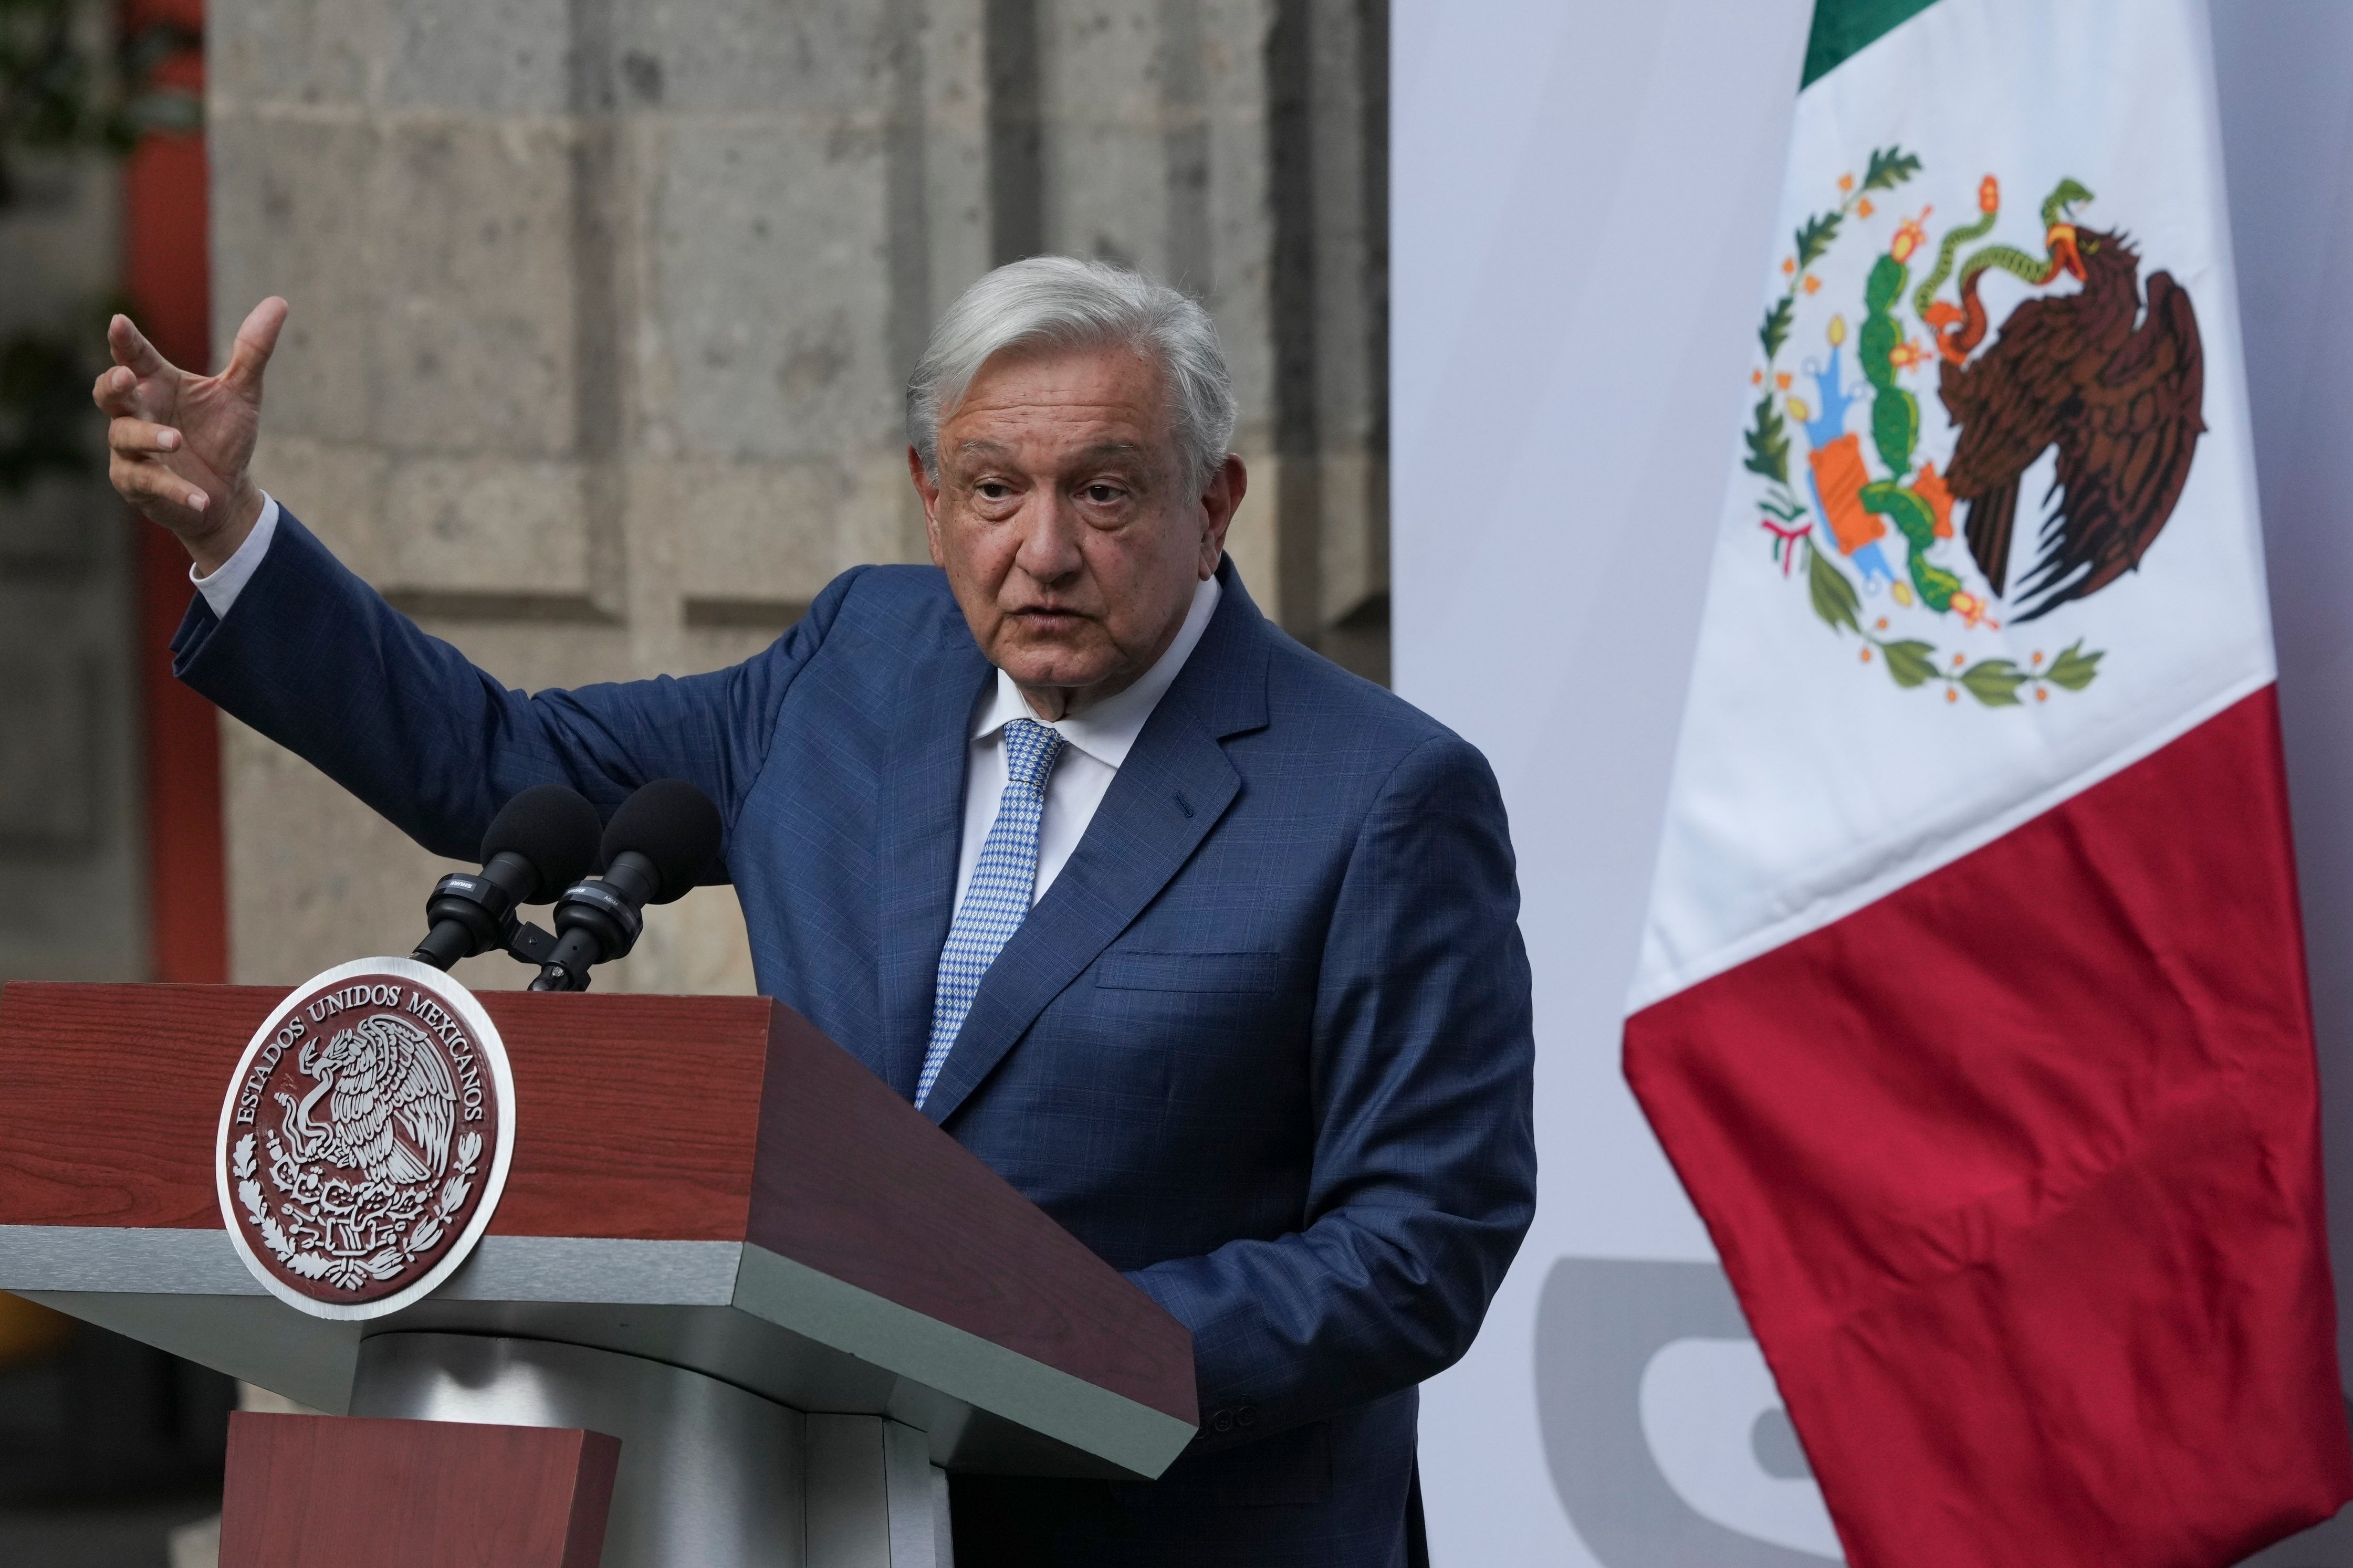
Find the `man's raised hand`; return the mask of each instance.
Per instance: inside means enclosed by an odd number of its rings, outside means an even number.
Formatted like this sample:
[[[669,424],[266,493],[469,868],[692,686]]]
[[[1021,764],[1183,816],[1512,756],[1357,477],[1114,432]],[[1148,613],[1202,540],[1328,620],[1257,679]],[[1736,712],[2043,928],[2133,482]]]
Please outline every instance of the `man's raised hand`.
[[[248,536],[262,508],[261,496],[247,472],[259,432],[263,374],[289,310],[286,300],[273,296],[259,302],[239,328],[228,363],[216,376],[195,375],[168,363],[124,315],[113,317],[107,334],[115,366],[100,375],[92,393],[99,408],[109,416],[110,478],[117,490],[143,515],[179,537],[202,574],[215,572]]]

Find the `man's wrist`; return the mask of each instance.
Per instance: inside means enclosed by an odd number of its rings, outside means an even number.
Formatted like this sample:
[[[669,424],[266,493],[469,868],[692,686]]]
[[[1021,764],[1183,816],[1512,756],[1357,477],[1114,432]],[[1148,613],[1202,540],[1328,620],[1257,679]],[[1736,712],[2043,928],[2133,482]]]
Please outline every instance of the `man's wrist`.
[[[220,510],[220,520],[212,530],[201,534],[183,534],[183,543],[190,553],[197,577],[207,577],[218,572],[249,536],[264,509],[266,498],[260,489],[248,479],[239,483]]]
[[[200,565],[191,566],[191,582],[218,618],[226,618],[272,544],[280,513],[275,502],[264,494],[261,512],[236,550],[215,570],[206,574]]]

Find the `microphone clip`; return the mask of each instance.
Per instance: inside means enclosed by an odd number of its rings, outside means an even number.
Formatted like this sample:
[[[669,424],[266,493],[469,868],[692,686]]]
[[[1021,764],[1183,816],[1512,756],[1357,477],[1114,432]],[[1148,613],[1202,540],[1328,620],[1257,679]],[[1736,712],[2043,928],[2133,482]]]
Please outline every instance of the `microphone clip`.
[[[556,905],[555,922],[559,935],[547,939],[547,951],[536,959],[543,968],[541,976],[532,989],[577,992],[588,990],[592,964],[622,957],[632,950],[644,927],[638,905],[609,884],[608,880],[584,880],[566,889]]]
[[[555,935],[534,923],[526,921],[519,924],[513,931],[505,950],[515,961],[536,966],[544,965],[558,943]]]

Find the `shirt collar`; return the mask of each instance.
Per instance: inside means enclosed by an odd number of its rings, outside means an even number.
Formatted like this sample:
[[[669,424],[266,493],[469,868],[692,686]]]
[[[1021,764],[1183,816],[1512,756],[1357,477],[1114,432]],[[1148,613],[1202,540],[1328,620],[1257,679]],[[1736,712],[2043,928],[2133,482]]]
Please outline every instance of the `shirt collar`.
[[[1222,594],[1214,575],[1198,584],[1185,620],[1170,646],[1148,670],[1131,686],[1075,715],[1050,723],[1070,745],[1115,770],[1122,765],[1144,726],[1205,632]],[[1011,677],[999,669],[991,697],[978,712],[971,736],[975,741],[993,738],[1014,718],[1036,719]]]

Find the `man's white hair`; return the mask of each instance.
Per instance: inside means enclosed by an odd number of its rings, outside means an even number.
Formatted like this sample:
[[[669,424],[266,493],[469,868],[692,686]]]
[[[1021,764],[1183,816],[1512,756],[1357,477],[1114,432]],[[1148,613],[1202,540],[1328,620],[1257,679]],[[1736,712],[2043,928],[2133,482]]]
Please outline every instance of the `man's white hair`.
[[[1181,292],[1142,273],[1101,261],[1043,255],[999,266],[973,283],[944,314],[909,379],[906,395],[908,436],[929,476],[938,477],[938,426],[953,413],[976,374],[990,358],[1008,349],[1071,349],[1113,345],[1130,347],[1166,373],[1173,433],[1193,484],[1204,484],[1228,456],[1238,411],[1223,354],[1208,313]]]

